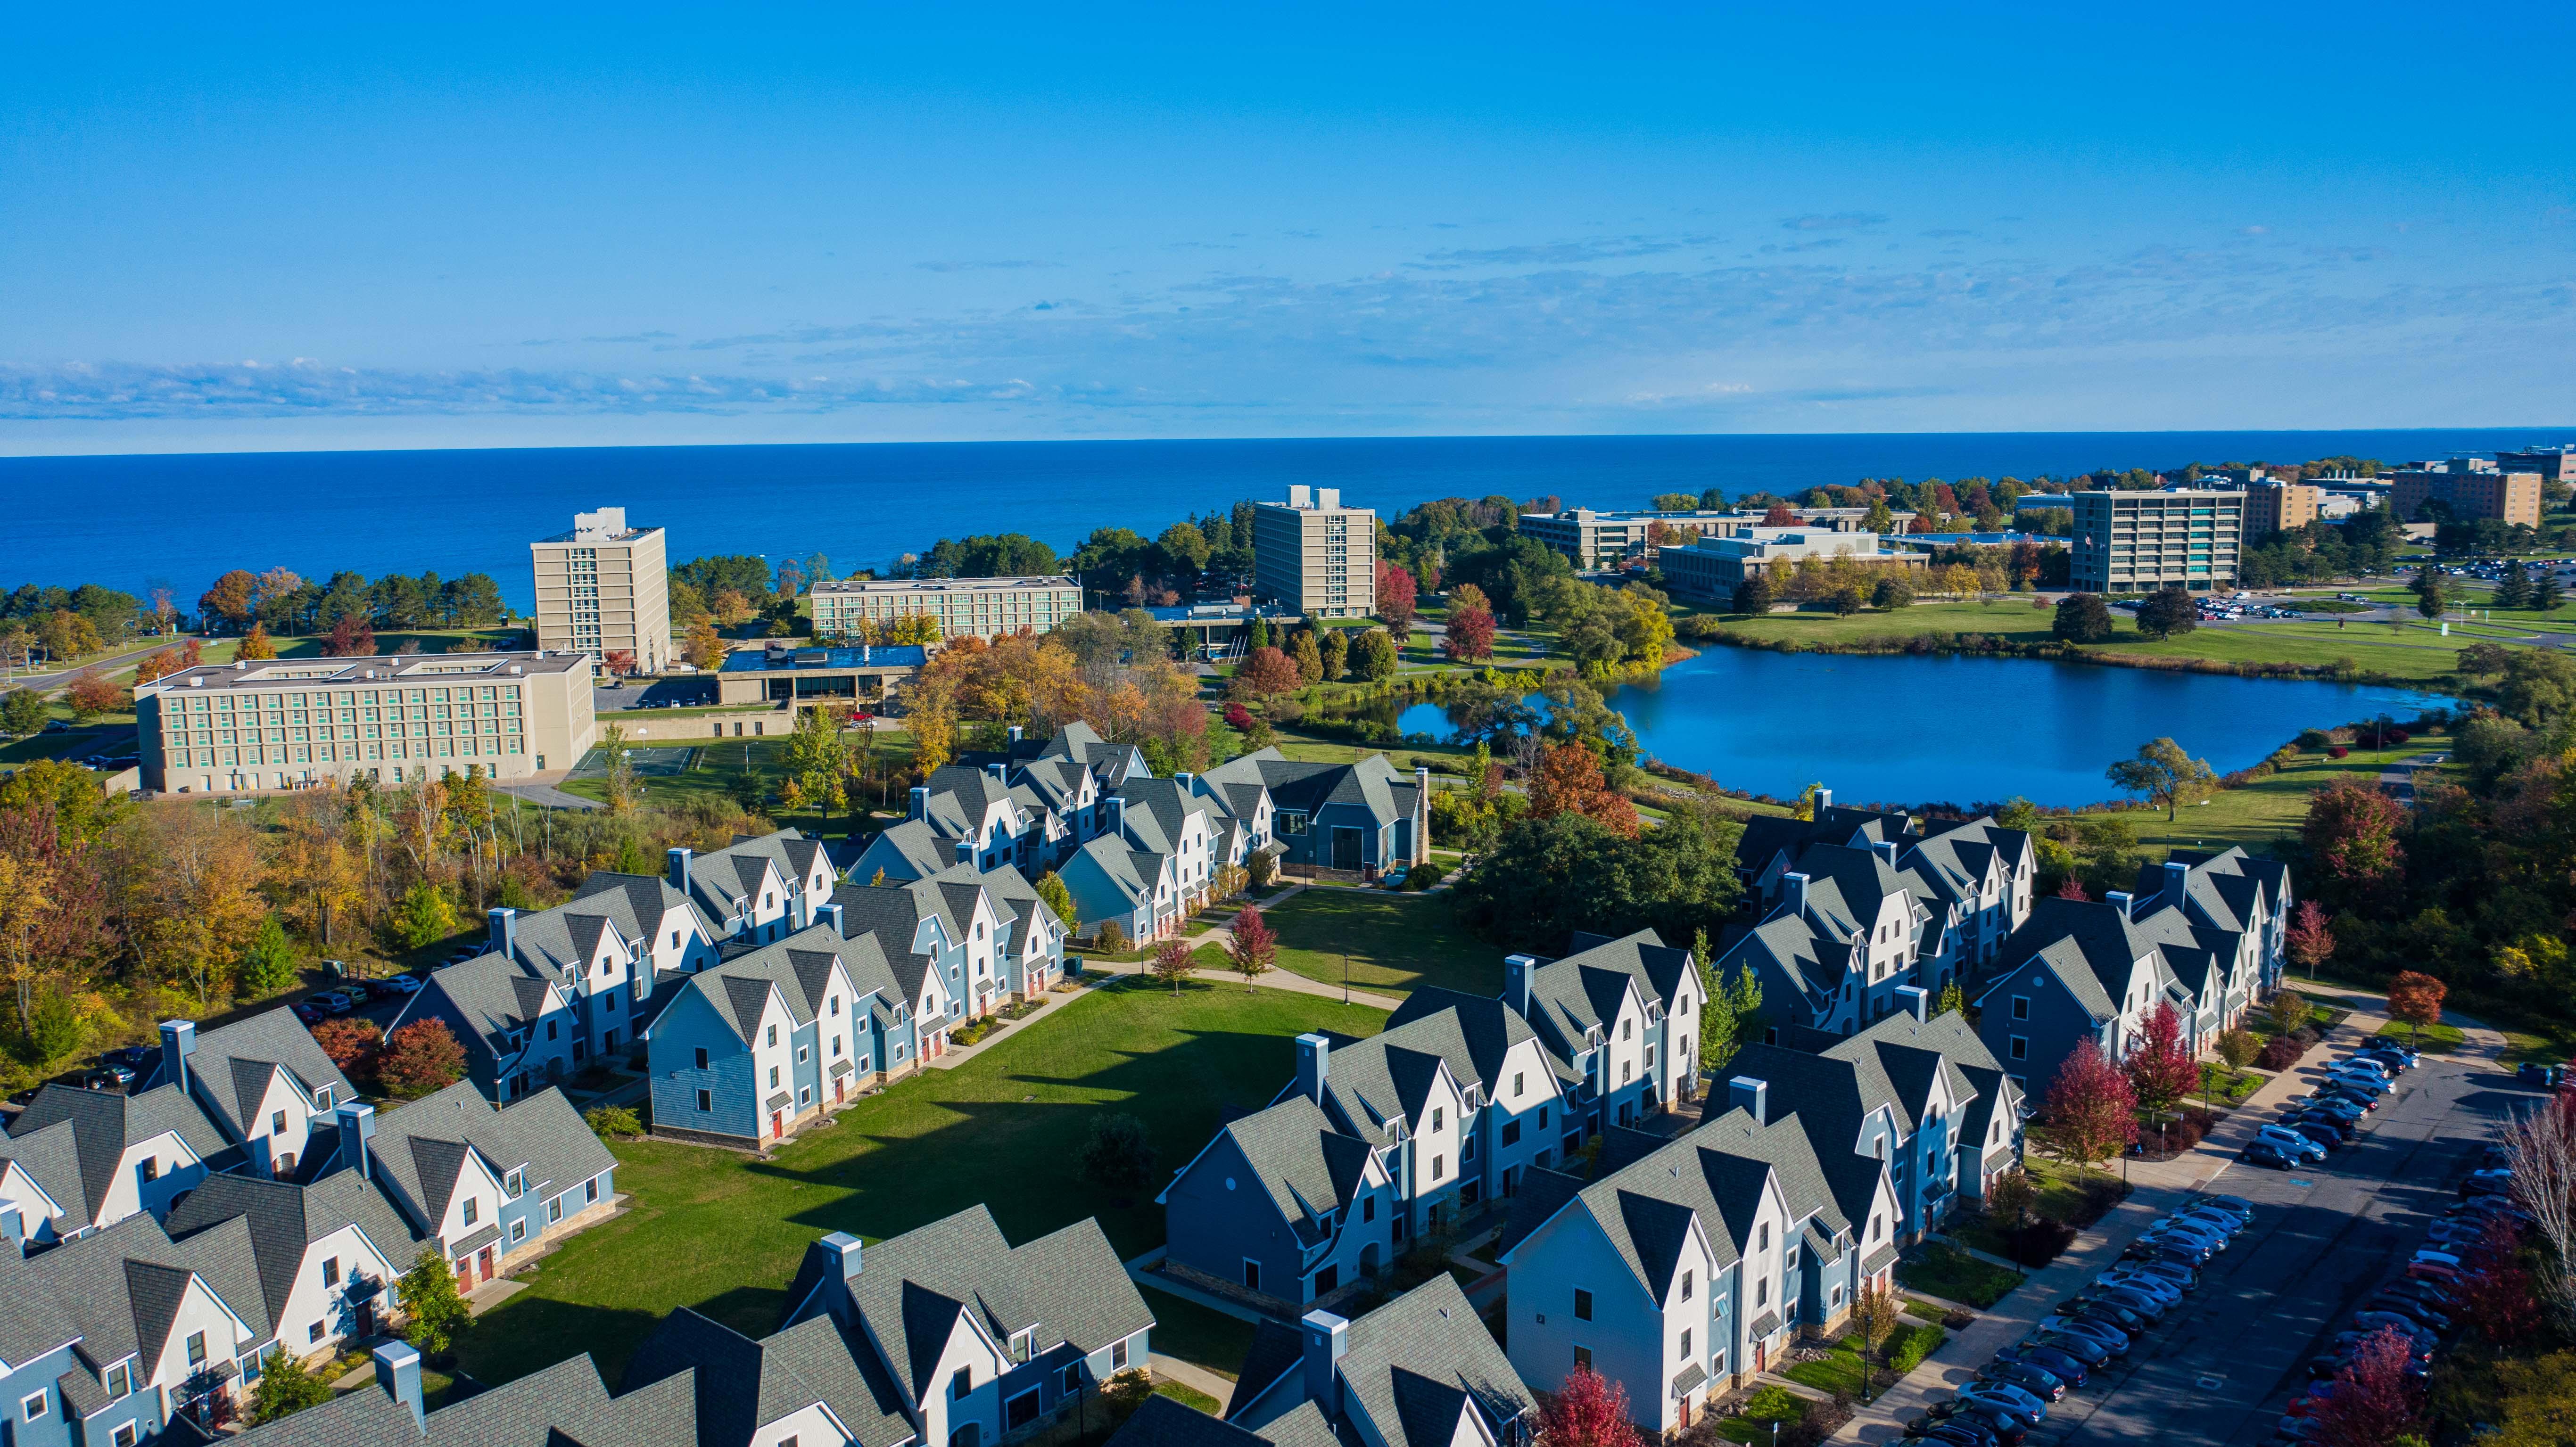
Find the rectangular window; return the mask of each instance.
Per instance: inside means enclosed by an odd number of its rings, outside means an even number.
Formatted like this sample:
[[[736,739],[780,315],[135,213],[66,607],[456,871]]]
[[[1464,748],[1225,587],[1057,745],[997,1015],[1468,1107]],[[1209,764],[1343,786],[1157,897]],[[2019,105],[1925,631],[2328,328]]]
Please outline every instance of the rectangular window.
[[[280,1110],[272,1113],[270,1124],[270,1133],[274,1135],[282,1135],[286,1133],[287,1128],[285,1111]]]
[[[1244,1258],[1242,1264],[1243,1284],[1249,1290],[1259,1291],[1260,1286],[1260,1263],[1252,1258]]]
[[[1501,1133],[1501,1144],[1507,1147],[1515,1145],[1519,1142],[1521,1131],[1520,1123],[1515,1121],[1505,1123]]]
[[[700,1113],[712,1113],[712,1091],[700,1088],[697,1092],[697,1108]]]
[[[1591,1370],[1593,1359],[1591,1350],[1587,1347],[1582,1345],[1575,1345],[1573,1351],[1575,1365],[1578,1369]]]
[[[952,1399],[962,1400],[969,1395],[972,1389],[972,1367],[960,1368],[952,1377],[951,1388]]]
[[[2011,1059],[2018,1061],[2027,1059],[2027,1037],[2012,1036],[2009,1043],[2009,1054]]]
[[[186,1359],[191,1368],[201,1367],[207,1359],[206,1337],[203,1330],[189,1334],[185,1341]]]
[[[1435,1133],[1443,1129],[1445,1122],[1445,1110],[1440,1107],[1433,1107],[1430,1131]]]
[[[1695,1284],[1693,1271],[1684,1271],[1681,1281],[1680,1299],[1687,1302],[1693,1298]]]
[[[479,1201],[471,1195],[463,1199],[461,1210],[463,1224],[469,1226],[476,1225],[479,1215]]]
[[[505,1182],[506,1193],[509,1198],[515,1199],[524,1193],[525,1187],[523,1173],[515,1170],[507,1175]]]
[[[139,1179],[146,1183],[156,1180],[159,1172],[157,1157],[146,1156],[138,1164]]]
[[[1125,1370],[1129,1360],[1129,1349],[1126,1341],[1122,1340],[1112,1344],[1111,1357],[1113,1370]]]
[[[2028,1020],[2030,1016],[2029,1009],[2029,998],[2025,996],[2015,996],[2012,1000],[2012,1019],[2019,1021]]]
[[[599,1182],[594,1178],[584,1183],[585,1204],[597,1202],[599,1195]]]
[[[527,1221],[523,1218],[512,1223],[510,1239],[514,1245],[526,1240],[527,1228]]]
[[[106,1378],[107,1389],[111,1399],[120,1399],[132,1391],[130,1364],[119,1362],[108,1370]]]
[[[24,1420],[31,1423],[45,1418],[49,1411],[49,1397],[47,1392],[41,1389],[21,1400],[21,1415]]]
[[[1680,1334],[1679,1341],[1679,1356],[1682,1361],[1687,1362],[1692,1358],[1692,1331],[1686,1327]]]
[[[562,1201],[560,1196],[547,1201],[547,1220],[549,1224],[559,1223],[562,1216]]]
[[[1586,1321],[1592,1320],[1593,1306],[1593,1293],[1588,1290],[1577,1288],[1574,1292],[1574,1315],[1577,1320]]]
[[[327,1288],[337,1286],[340,1280],[340,1263],[338,1257],[325,1258],[322,1268],[323,1285]]]
[[[318,1320],[311,1323],[308,1328],[308,1345],[317,1344],[322,1341],[325,1331],[325,1323]]]
[[[136,1424],[130,1422],[117,1425],[111,1437],[112,1447],[138,1447],[138,1428]]]
[[[695,1068],[702,1070],[709,1068],[710,1063],[709,1050],[704,1047],[700,1047],[695,1050]]]

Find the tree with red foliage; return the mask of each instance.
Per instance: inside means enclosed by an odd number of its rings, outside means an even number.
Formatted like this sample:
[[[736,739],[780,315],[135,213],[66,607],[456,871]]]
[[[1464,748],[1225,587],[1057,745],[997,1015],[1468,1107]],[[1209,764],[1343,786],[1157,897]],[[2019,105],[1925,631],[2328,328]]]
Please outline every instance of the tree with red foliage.
[[[2302,830],[2303,842],[2324,879],[2341,890],[2345,898],[2357,900],[2395,881],[2401,872],[2405,854],[2397,836],[2403,813],[2394,799],[2375,785],[2346,777],[2314,792]]]
[[[2080,880],[2070,873],[2061,883],[2056,891],[2055,897],[2080,902],[2090,902],[2090,897]]]
[[[2125,1074],[2104,1055],[2095,1040],[2086,1037],[2066,1058],[2048,1091],[2045,1104],[2047,1152],[2086,1171],[2126,1149],[2136,1138],[2136,1100]]]
[[[375,637],[372,629],[364,619],[354,614],[343,614],[334,624],[323,647],[323,655],[335,657],[366,657],[375,654]]]
[[[2498,1214],[2487,1216],[2481,1237],[2462,1254],[2461,1311],[2467,1323],[2490,1343],[2501,1346],[2517,1342],[2540,1325],[2540,1305],[2532,1275],[2522,1261],[2522,1238],[2511,1218]]]
[[[1242,690],[1257,699],[1291,691],[1301,686],[1302,678],[1294,662],[1274,645],[1251,650],[1237,670],[1235,681]]]
[[[2393,1328],[2382,1328],[2359,1343],[2310,1418],[2319,1426],[2318,1439],[2339,1447],[2392,1447],[2400,1437],[2421,1433],[2424,1429],[2420,1393],[2406,1371],[2413,1344]]]
[[[0,980],[11,992],[20,1038],[32,1042],[32,1015],[40,984],[55,972],[76,972],[88,961],[106,954],[114,942],[113,928],[98,903],[107,893],[96,846],[78,829],[78,816],[67,822],[55,800],[41,797],[0,810]],[[70,770],[68,765],[37,763],[17,779],[22,786],[45,770]]]
[[[379,1077],[387,1093],[404,1099],[428,1095],[464,1077],[466,1055],[444,1021],[431,1019],[404,1026],[390,1036],[379,1065]]]
[[[1572,742],[1544,747],[1529,782],[1529,818],[1536,820],[1566,813],[1582,814],[1625,838],[1635,838],[1641,827],[1633,805],[1626,798],[1608,789],[1598,758],[1585,746]]]
[[[2409,1023],[2410,1032],[2419,1036],[2421,1028],[2438,1023],[2448,987],[2442,981],[2424,973],[2410,970],[2401,972],[2392,979],[2386,992],[2388,1013],[2392,1018]]]
[[[2314,980],[2316,968],[2332,956],[2336,944],[2326,912],[2314,900],[2305,900],[2294,912],[2286,936],[2287,951],[2292,959],[2306,970],[2309,980]]]
[[[1232,966],[1249,984],[1274,966],[1278,948],[1277,935],[1268,927],[1258,906],[1246,905],[1237,915],[1229,927],[1230,942],[1227,951]]]
[[[101,715],[123,711],[131,706],[129,698],[120,686],[100,672],[92,671],[75,676],[65,692],[76,716],[83,721]]]
[[[1376,616],[1385,623],[1390,634],[1400,642],[1409,636],[1417,605],[1417,584],[1412,572],[1382,559],[1378,564]]]
[[[603,657],[603,668],[609,674],[615,676],[626,676],[637,672],[637,656],[630,650],[610,650]]]
[[[1565,1379],[1559,1390],[1545,1401],[1540,1414],[1539,1437],[1549,1447],[1642,1447],[1624,1388],[1585,1366],[1577,1366]]]
[[[2159,1000],[2155,1010],[2146,1017],[2143,1035],[2121,1066],[2138,1105],[2158,1120],[2200,1084],[2200,1068],[2194,1052],[2184,1036],[2181,1017],[2169,1001]]]
[[[133,681],[137,687],[159,680],[180,670],[179,651],[174,648],[164,648],[148,656],[137,665]]]
[[[1769,527],[1789,527],[1797,525],[1798,519],[1793,509],[1786,502],[1773,502],[1764,515],[1762,525]]]
[[[1231,702],[1226,707],[1223,714],[1224,722],[1230,727],[1242,732],[1247,732],[1253,727],[1253,717],[1241,702]]]
[[[1491,656],[1496,634],[1495,620],[1489,611],[1478,608],[1455,609],[1448,618],[1443,645],[1444,652],[1453,660],[1465,662],[1483,661]]]
[[[383,1031],[372,1021],[354,1015],[322,1021],[309,1031],[315,1041],[343,1074],[354,1078],[375,1076],[384,1044]]]

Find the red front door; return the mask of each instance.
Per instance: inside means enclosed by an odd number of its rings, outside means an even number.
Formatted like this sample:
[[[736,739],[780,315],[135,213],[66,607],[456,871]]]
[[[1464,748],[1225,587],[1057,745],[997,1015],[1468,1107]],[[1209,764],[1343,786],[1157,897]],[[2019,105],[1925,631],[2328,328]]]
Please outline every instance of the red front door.
[[[477,1258],[481,1279],[487,1283],[495,1276],[493,1248],[487,1246],[479,1250]]]
[[[837,1077],[834,1081],[834,1098],[836,1104],[843,1100],[844,1093],[844,1080]]]
[[[781,1112],[773,1111],[771,1115],[773,1138],[783,1138],[783,1130],[784,1118]]]

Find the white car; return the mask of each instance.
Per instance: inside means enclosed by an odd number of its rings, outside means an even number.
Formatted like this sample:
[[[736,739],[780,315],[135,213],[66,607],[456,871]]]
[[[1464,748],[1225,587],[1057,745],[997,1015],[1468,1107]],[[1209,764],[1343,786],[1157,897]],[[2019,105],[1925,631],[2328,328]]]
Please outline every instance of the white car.
[[[387,990],[406,995],[416,993],[422,986],[418,977],[410,975],[398,975],[385,979],[371,982],[371,988]]]

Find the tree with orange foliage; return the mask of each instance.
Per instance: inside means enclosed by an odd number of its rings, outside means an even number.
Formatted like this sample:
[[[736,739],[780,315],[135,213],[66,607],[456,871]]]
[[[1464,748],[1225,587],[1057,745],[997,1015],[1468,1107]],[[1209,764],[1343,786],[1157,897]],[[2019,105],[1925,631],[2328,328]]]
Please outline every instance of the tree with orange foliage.
[[[2421,971],[2402,971],[2392,979],[2386,992],[2389,1017],[2408,1023],[2411,1032],[2419,1036],[2421,1029],[2439,1022],[2448,987],[2443,981]]]
[[[1622,837],[1635,838],[1641,826],[1633,805],[1626,798],[1608,789],[1598,757],[1578,742],[1551,745],[1542,750],[1529,784],[1529,818],[1543,819],[1564,813],[1581,814]]]
[[[254,622],[243,636],[238,647],[236,655],[237,659],[248,661],[274,660],[277,656],[275,646],[263,623]]]
[[[1294,690],[1302,684],[1302,675],[1295,664],[1277,647],[1264,647],[1251,650],[1238,670],[1235,680],[1242,690],[1257,699]]]
[[[129,706],[127,696],[119,686],[101,673],[93,671],[80,674],[72,680],[65,693],[77,717],[83,721],[122,710]]]
[[[354,614],[343,614],[335,622],[323,646],[323,655],[334,657],[365,657],[374,655],[376,645],[374,631],[364,619]]]
[[[174,648],[164,648],[148,656],[137,665],[134,682],[138,687],[158,680],[178,671],[180,667],[178,650]]]

